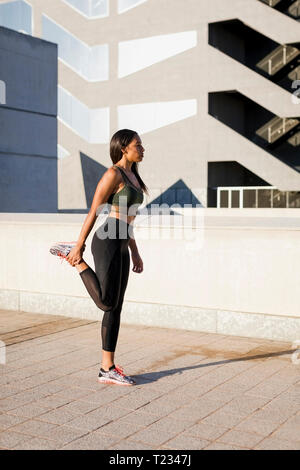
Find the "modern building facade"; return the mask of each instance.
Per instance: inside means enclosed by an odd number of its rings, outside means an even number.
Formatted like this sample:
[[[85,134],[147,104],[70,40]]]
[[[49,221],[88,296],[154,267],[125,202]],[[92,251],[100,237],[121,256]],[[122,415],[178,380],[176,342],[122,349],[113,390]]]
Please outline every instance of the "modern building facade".
[[[109,142],[113,133],[122,128],[131,128],[140,133],[146,152],[138,171],[151,191],[147,203],[190,204],[205,207],[245,207],[300,208],[300,100],[296,94],[300,84],[300,1],[289,0],[145,0],[0,0],[0,25],[58,44],[58,211],[87,211],[97,182],[111,162],[109,155]]]
[[[0,26],[0,178],[1,182],[0,193],[0,212],[57,212],[57,196],[58,192],[57,181],[57,45],[41,39],[32,37],[5,27]]]

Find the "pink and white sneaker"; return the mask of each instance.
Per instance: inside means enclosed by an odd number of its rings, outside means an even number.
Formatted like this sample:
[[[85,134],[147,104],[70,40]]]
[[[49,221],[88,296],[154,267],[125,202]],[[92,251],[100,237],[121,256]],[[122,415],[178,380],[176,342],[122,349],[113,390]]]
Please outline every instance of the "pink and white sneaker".
[[[130,376],[126,376],[123,371],[121,367],[117,365],[114,365],[110,367],[108,371],[106,371],[102,368],[100,368],[100,370],[98,378],[98,382],[106,384],[113,384],[129,386],[135,385],[136,383]]]
[[[75,247],[77,242],[75,241],[71,242],[57,242],[53,244],[50,248],[50,253],[54,255],[62,258],[62,262],[68,255],[72,249],[74,247]]]

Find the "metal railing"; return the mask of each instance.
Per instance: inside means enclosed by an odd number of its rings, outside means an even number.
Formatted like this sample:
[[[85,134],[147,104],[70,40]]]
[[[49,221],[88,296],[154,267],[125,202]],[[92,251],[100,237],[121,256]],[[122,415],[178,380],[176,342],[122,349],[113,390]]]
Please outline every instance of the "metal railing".
[[[300,54],[300,51],[295,47],[288,45],[284,44],[277,47],[255,65],[269,75],[273,75],[276,73]]]
[[[261,127],[254,132],[269,143],[273,143],[300,123],[300,119],[290,118],[283,118],[276,116],[269,121]]]
[[[296,0],[291,6],[289,6],[288,10],[287,10],[289,14],[295,18],[299,18],[300,14],[300,0]]]
[[[271,7],[273,7],[277,5],[281,0],[259,0],[262,2],[266,4]]]
[[[281,191],[274,186],[219,186],[217,189],[217,208],[300,208],[300,191]]]
[[[287,142],[289,142],[292,146],[296,147],[300,145],[300,131],[297,132],[288,139]],[[300,166],[300,162],[299,160],[299,164]]]
[[[299,18],[300,14],[300,0],[295,0],[283,13],[287,12],[289,14],[295,18]],[[258,0],[261,2],[273,8],[283,0]]]
[[[300,65],[297,66],[297,67],[292,70],[292,71],[288,73],[288,77],[291,81],[298,80],[300,79]]]

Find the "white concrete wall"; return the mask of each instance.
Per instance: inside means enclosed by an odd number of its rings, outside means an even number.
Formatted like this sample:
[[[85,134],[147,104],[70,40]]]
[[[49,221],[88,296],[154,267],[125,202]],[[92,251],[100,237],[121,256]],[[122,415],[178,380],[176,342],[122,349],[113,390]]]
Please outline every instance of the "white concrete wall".
[[[198,330],[243,336],[285,340],[300,340],[300,311],[299,290],[300,268],[300,209],[291,209],[179,209],[180,213],[185,213],[185,218],[178,217],[174,228],[174,216],[161,216],[161,222],[153,216],[151,227],[143,214],[136,220],[134,233],[144,264],[144,273],[138,274],[131,271],[122,314],[122,322]],[[85,214],[11,214],[1,213],[0,218],[0,308],[6,309],[74,316],[84,318],[101,319],[103,312],[96,307],[87,292],[75,268],[50,254],[49,247],[53,241],[72,241],[78,238]],[[100,216],[86,242],[85,260],[94,268],[90,247],[94,231],[106,217]],[[186,217],[190,211],[194,219]]]

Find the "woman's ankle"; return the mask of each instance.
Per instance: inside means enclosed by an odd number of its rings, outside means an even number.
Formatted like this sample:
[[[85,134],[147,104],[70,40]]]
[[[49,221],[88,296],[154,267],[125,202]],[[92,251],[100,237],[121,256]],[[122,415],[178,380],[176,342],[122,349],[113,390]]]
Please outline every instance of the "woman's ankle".
[[[114,364],[115,363],[108,365],[104,364],[106,365],[101,364],[101,368],[105,371],[107,372],[108,371],[112,368],[113,368]]]
[[[80,272],[88,268],[89,267],[83,259],[79,262],[79,263],[75,265],[75,269],[76,268],[78,272]]]

